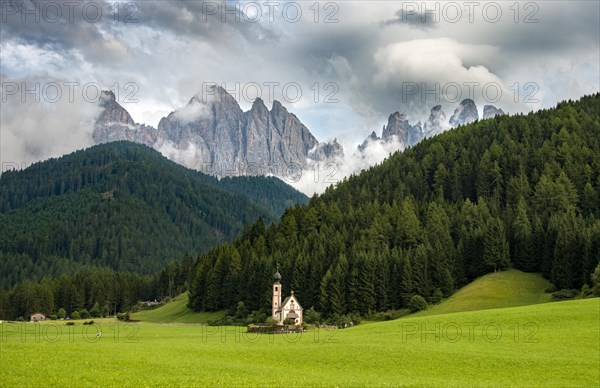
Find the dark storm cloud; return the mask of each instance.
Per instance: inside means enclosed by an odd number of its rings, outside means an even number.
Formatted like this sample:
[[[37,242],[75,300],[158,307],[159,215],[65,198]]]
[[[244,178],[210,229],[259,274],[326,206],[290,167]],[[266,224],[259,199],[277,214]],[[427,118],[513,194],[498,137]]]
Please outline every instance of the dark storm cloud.
[[[95,61],[115,61],[129,55],[129,47],[120,40],[107,21],[113,16],[109,5],[103,2],[85,1],[78,2],[58,1],[23,0],[10,0],[1,2],[0,11],[0,19],[2,26],[2,41],[15,40],[19,42],[41,46],[57,51],[64,51],[78,48],[88,59]]]
[[[395,18],[387,20],[380,22],[380,26],[384,27],[392,25],[406,25],[411,28],[423,29],[424,30],[435,27],[435,22],[433,18],[429,15],[423,13],[417,12],[408,12],[404,9],[400,9],[394,13]]]
[[[138,19],[140,23],[156,29],[170,31],[178,35],[182,35],[200,39],[210,40],[211,43],[216,43],[228,46],[232,44],[235,38],[241,38],[246,41],[256,44],[276,42],[279,38],[273,31],[262,26],[260,22],[265,21],[267,17],[261,12],[260,16],[247,15],[237,2],[232,4],[221,1],[196,1],[176,0],[174,1],[148,1],[140,2]],[[248,10],[256,10],[256,7],[248,7]]]
[[[0,14],[3,41],[15,41],[43,47],[56,52],[63,52],[74,49],[82,53],[88,61],[96,63],[109,63],[118,61],[132,55],[131,49],[122,36],[130,30],[126,28],[148,27],[158,32],[169,32],[178,36],[183,36],[221,46],[225,49],[238,46],[246,42],[257,44],[277,41],[278,37],[274,32],[263,27],[238,9],[223,2],[203,1],[134,1],[119,3],[87,0],[81,1],[10,0],[1,2]]]

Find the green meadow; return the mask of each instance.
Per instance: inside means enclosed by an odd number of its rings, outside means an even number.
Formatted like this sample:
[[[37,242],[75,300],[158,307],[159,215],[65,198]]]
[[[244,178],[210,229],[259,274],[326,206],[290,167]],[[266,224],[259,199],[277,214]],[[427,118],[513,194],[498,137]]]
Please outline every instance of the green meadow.
[[[2,386],[49,385],[189,386],[193,385],[262,386],[396,386],[400,385],[437,386],[500,386],[504,385],[535,386],[597,386],[600,381],[600,298],[418,317],[375,323],[337,331],[314,330],[300,335],[248,335],[243,328],[143,323],[102,322],[96,326],[21,323],[2,323],[1,378]],[[102,338],[95,337],[97,329],[102,331]]]

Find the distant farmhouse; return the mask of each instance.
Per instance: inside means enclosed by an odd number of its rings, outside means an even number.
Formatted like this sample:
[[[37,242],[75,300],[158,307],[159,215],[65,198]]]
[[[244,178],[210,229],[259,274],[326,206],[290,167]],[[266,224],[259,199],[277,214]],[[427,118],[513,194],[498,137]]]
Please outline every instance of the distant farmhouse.
[[[281,273],[276,272],[274,276],[274,280],[272,296],[272,318],[280,324],[284,324],[284,321],[289,320],[293,321],[295,325],[302,325],[302,315],[303,309],[294,294],[293,290],[291,291],[291,295],[286,298],[282,304],[282,286],[280,282],[282,278]]]
[[[35,313],[30,316],[30,320],[31,322],[44,321],[46,318],[45,314],[38,312],[36,313]]]

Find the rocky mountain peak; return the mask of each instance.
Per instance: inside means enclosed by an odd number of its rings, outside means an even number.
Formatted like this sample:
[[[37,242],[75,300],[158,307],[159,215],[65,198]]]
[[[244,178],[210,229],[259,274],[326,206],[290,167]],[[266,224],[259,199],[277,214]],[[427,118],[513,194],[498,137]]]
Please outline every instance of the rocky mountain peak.
[[[464,99],[460,104],[455,110],[453,115],[451,117],[449,122],[452,127],[456,127],[460,125],[464,125],[475,121],[479,119],[479,116],[475,102],[471,99]]]
[[[343,147],[336,141],[320,144],[304,124],[278,101],[274,101],[270,112],[262,99],[257,98],[248,112],[243,112],[236,100],[222,86],[212,85],[192,97],[186,106],[161,119],[157,128],[136,124],[126,110],[115,101],[114,94],[107,93],[102,103],[103,112],[97,122],[93,136],[96,143],[120,140],[127,140],[142,143],[160,150],[166,149],[172,158],[188,166],[217,176],[234,175],[252,175],[285,174],[289,167],[307,168],[310,163],[343,156]]]
[[[387,126],[385,126],[382,132],[382,139],[386,141],[390,140],[391,138],[395,136],[402,141],[406,132],[410,128],[410,124],[409,124],[405,114],[403,114],[396,112],[389,116]]]
[[[135,122],[130,115],[117,101],[113,91],[103,91],[100,100],[100,105],[102,109],[102,113],[97,121],[105,125],[112,124],[118,124],[133,125]]]
[[[367,148],[369,144],[375,142],[380,141],[380,139],[377,135],[375,131],[374,131],[358,146],[358,150],[362,152],[363,151]],[[385,130],[385,125],[384,128]]]
[[[426,138],[434,136],[456,126],[470,123],[476,121],[479,117],[476,104],[472,99],[464,99],[455,110],[449,121],[446,120],[446,115],[441,105],[435,105],[431,110],[428,118],[422,126],[420,121],[413,125],[410,124],[406,115],[398,112],[394,112],[389,116],[387,125],[383,126],[381,139],[373,131],[358,147],[359,151],[364,151],[370,144],[378,142],[380,143],[389,144],[396,141],[400,150],[416,144]],[[484,106],[484,118],[493,117],[493,115],[504,114],[502,110],[489,105]]]
[[[430,115],[424,125],[423,130],[425,137],[431,137],[436,135],[444,131],[446,123],[446,115],[443,110],[441,105],[435,105],[431,110]]]
[[[328,160],[333,160],[343,158],[344,154],[343,147],[338,143],[337,138],[332,141],[325,143],[318,143],[313,149],[309,151],[308,158],[313,161],[318,162],[324,162]]]
[[[502,109],[496,108],[495,106],[491,105],[485,105],[483,111],[483,119],[493,118],[494,117],[498,115],[503,115],[505,114]]]

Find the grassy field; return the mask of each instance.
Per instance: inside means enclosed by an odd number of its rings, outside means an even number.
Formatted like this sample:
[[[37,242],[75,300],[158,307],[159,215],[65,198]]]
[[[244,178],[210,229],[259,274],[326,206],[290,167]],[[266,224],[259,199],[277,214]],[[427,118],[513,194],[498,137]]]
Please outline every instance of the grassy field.
[[[412,316],[423,316],[498,308],[523,306],[551,302],[551,295],[543,291],[552,285],[538,273],[527,273],[512,269],[511,270],[488,274],[477,279],[464,287],[438,305],[431,306],[428,310],[417,313]]]
[[[404,385],[435,386],[597,386],[600,382],[600,298],[541,304],[529,306],[407,318],[335,331],[310,331],[300,335],[247,335],[242,328],[181,325],[102,323],[97,326],[56,326],[52,324],[2,323],[0,380],[3,386],[40,385],[99,386],[109,385],[248,386],[366,386]],[[102,331],[102,338],[95,338],[96,329]]]
[[[187,308],[188,296],[188,291],[178,296],[168,303],[156,309],[142,311],[132,314],[131,319],[148,322],[163,323],[178,323],[199,324],[206,323],[210,320],[215,320],[221,318],[225,315],[225,311],[217,312],[194,312]]]

